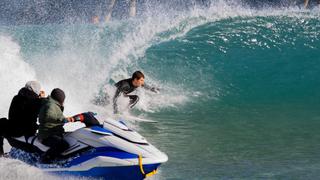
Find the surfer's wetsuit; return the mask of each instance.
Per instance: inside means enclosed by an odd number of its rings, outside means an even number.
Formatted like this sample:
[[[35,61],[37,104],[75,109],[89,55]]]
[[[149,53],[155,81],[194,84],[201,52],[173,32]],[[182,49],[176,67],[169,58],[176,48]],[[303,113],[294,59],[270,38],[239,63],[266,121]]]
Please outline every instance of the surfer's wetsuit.
[[[137,88],[132,83],[132,78],[128,78],[130,79],[125,79],[118,82],[114,85],[118,88],[117,89],[113,98],[113,106],[115,115],[118,111],[117,100],[121,93],[123,93],[125,97],[129,97],[130,100],[129,105],[130,108],[134,107],[139,100],[139,97],[136,95],[127,95],[130,93],[136,90]],[[152,88],[146,85],[143,85],[142,87],[148,90],[155,91],[155,88]]]

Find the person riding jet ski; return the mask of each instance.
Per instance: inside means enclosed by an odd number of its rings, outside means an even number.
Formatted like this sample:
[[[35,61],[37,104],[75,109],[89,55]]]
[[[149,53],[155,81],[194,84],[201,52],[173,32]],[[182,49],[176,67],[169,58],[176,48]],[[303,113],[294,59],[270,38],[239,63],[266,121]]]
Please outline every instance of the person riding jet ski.
[[[0,135],[0,155],[4,154],[3,153],[3,140],[4,136],[15,137],[25,136],[29,137],[35,135],[38,128],[37,120],[42,102],[42,97],[44,97],[44,91],[41,91],[41,84],[37,81],[30,81],[26,83],[25,87],[21,88],[16,96],[12,100],[9,110],[9,119],[3,118],[0,121],[0,128],[1,126]]]
[[[68,122],[82,121],[83,119],[82,115],[78,115],[71,117],[67,118],[63,115],[65,95],[64,91],[58,88],[52,90],[51,94],[45,101],[43,106],[41,107],[39,115],[39,124],[40,122],[39,128],[38,137],[41,143],[51,148],[41,156],[40,162],[47,164],[49,163],[57,157],[63,152],[69,148],[69,144],[63,137],[65,131],[64,130],[63,125]]]

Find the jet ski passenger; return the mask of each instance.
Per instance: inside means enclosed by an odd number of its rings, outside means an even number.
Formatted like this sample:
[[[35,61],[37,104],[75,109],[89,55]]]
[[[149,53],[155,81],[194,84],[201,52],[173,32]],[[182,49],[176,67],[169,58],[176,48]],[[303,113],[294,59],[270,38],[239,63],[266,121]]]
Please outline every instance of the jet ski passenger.
[[[115,85],[117,88],[117,89],[113,98],[113,105],[114,113],[117,114],[118,112],[117,98],[121,95],[122,92],[125,97],[129,97],[130,101],[129,102],[129,107],[132,108],[134,107],[139,100],[139,97],[136,95],[130,95],[128,94],[134,91],[139,87],[142,87],[153,92],[157,93],[160,90],[157,88],[151,87],[144,84],[144,78],[145,78],[144,74],[140,71],[135,71],[137,72],[134,72],[131,78],[122,80],[116,83]]]
[[[41,97],[45,97],[44,91],[41,91],[41,84],[37,81],[30,81],[26,83],[25,87],[21,88],[16,96],[12,100],[9,110],[9,119],[2,118],[0,124],[1,128],[0,135],[0,154],[3,154],[3,136],[17,137],[24,136],[30,137],[35,135],[38,128],[37,120],[42,102]]]
[[[58,88],[52,90],[51,94],[45,101],[43,105],[40,110],[39,119],[39,130],[38,137],[41,143],[51,148],[41,156],[41,160],[40,158],[41,163],[49,163],[56,158],[63,152],[69,148],[69,144],[63,137],[65,131],[63,127],[64,123],[71,122],[80,121],[84,118],[82,118],[78,115],[73,117],[67,118],[63,115],[65,95],[64,91]]]

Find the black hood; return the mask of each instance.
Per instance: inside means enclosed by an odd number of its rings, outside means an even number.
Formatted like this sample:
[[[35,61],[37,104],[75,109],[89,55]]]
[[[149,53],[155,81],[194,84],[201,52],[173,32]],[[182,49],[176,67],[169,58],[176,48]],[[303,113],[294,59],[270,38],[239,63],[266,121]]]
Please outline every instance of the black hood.
[[[39,97],[36,93],[24,87],[25,88],[21,88],[18,94],[20,96],[25,97],[31,99],[35,99]]]

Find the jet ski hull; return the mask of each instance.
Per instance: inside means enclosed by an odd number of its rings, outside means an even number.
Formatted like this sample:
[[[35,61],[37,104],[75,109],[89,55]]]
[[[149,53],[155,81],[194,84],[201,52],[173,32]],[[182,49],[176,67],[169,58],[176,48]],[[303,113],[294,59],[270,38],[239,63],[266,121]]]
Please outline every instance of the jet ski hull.
[[[117,179],[126,180],[140,180],[145,178],[145,175],[141,173],[140,166],[135,165],[137,166],[128,166],[108,167],[95,167],[91,169],[84,171],[60,171],[48,172],[52,174],[61,176],[61,175],[65,176],[80,177],[89,177],[103,179],[108,179],[108,180],[112,179],[119,180]],[[147,174],[153,171],[158,168],[161,164],[151,164],[147,165],[143,165],[143,168],[146,174]]]

